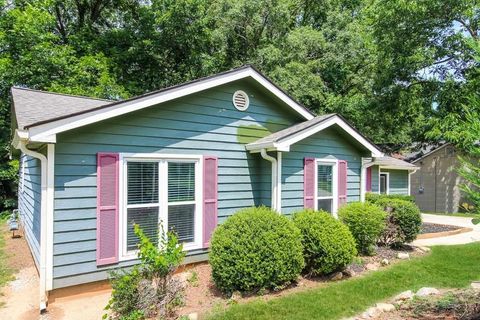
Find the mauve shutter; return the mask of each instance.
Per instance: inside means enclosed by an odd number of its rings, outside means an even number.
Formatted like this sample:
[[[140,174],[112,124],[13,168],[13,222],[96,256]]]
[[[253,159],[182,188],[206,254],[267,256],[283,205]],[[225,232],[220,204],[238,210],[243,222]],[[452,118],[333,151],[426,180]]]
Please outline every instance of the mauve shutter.
[[[339,160],[338,163],[338,207],[340,207],[347,202],[347,161],[343,160]]]
[[[203,167],[203,245],[205,248],[209,246],[210,239],[214,229],[217,225],[218,192],[218,158],[214,156],[204,156]]]
[[[305,158],[304,161],[304,208],[314,209],[315,187],[315,158]]]
[[[366,173],[366,190],[367,192],[371,192],[372,188],[372,168],[370,167],[368,167]]]
[[[119,155],[115,153],[97,153],[97,238],[96,253],[97,265],[101,265],[112,264],[118,262],[118,245],[119,237],[118,232],[119,212],[118,208],[119,202],[118,192],[119,168]]]

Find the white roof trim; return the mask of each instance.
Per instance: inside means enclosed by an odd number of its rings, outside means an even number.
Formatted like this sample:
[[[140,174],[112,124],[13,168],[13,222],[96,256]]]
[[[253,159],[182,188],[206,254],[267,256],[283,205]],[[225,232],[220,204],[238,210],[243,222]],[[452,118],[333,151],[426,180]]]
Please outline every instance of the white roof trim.
[[[252,152],[259,152],[259,150],[264,148],[282,151],[289,151],[290,146],[300,141],[333,125],[338,125],[353,138],[372,153],[372,157],[383,157],[384,155],[377,147],[366,139],[341,118],[336,115],[313,126],[298,132],[277,142],[272,142],[260,144],[256,144],[254,142],[246,146],[246,149]]]
[[[214,76],[188,84],[179,86],[146,96],[114,104],[106,107],[65,118],[52,121],[29,128],[30,141],[53,141],[56,134],[62,132],[128,113],[195,93],[245,78],[250,77],[257,81],[262,86],[280,99],[307,120],[315,118],[310,112],[287,95],[256,70],[251,67],[246,67]]]

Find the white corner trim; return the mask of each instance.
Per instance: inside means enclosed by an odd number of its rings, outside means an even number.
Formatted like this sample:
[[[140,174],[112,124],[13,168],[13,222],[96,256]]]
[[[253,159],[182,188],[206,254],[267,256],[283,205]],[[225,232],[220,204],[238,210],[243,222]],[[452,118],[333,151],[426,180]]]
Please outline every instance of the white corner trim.
[[[280,214],[282,211],[282,152],[278,151],[277,152],[277,201],[277,210]]]
[[[45,310],[48,302],[46,274],[47,272],[47,245],[48,238],[47,231],[47,212],[48,208],[47,203],[47,157],[41,153],[28,149],[26,145],[26,140],[18,140],[16,142],[19,149],[25,154],[35,158],[39,159],[41,166],[41,199],[40,222],[40,241],[39,282],[39,306],[40,310]]]
[[[311,113],[270,82],[262,75],[252,68],[246,68],[237,70],[181,86],[176,87],[163,91],[123,102],[81,114],[35,126],[29,129],[30,141],[41,141],[50,139],[58,133],[84,126],[93,123],[128,113],[175,99],[235,81],[249,77],[253,78],[266,89],[275,95],[300,115],[307,120],[315,118]]]
[[[47,188],[46,203],[47,201],[46,220],[47,225],[46,228],[47,237],[46,250],[46,290],[49,291],[53,289],[53,253],[54,231],[54,186],[55,154],[55,144],[47,144]]]

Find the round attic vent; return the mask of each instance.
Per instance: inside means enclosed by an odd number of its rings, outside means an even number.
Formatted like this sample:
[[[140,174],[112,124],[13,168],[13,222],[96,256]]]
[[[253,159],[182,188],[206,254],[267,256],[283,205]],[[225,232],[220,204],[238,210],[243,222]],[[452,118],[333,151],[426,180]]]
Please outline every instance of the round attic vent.
[[[233,94],[233,103],[237,110],[244,111],[249,107],[249,98],[247,94],[243,91],[239,90]]]

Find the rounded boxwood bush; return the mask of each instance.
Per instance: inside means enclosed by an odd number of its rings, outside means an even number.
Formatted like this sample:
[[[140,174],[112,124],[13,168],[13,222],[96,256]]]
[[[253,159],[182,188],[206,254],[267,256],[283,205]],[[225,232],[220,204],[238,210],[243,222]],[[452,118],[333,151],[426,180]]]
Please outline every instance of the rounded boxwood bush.
[[[306,264],[304,271],[308,273],[317,275],[330,273],[341,270],[351,263],[357,252],[354,239],[347,227],[328,213],[321,211],[305,210],[294,214],[293,221],[295,225],[299,228],[302,234],[302,240],[304,251],[305,264]]]
[[[354,237],[358,251],[364,254],[372,254],[377,241],[382,234],[385,228],[385,221],[386,213],[377,205],[370,203],[352,202],[354,203],[349,203],[341,207],[338,212],[340,220],[346,224]]]
[[[387,220],[387,226],[386,231],[381,242],[388,245],[398,245],[411,242],[416,239],[417,236],[420,231],[422,222],[421,219],[421,214],[417,205],[409,201],[396,199],[382,199],[377,202],[377,204],[384,208],[388,215]]]
[[[263,289],[278,288],[284,286],[297,279],[304,267],[303,250],[300,232],[288,218],[265,207],[242,209],[229,218],[214,231],[211,241],[211,250],[209,259],[212,269],[212,277],[217,287],[222,291],[228,293],[235,291],[249,292]]]

